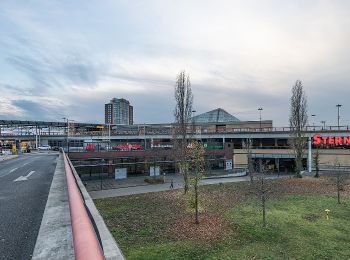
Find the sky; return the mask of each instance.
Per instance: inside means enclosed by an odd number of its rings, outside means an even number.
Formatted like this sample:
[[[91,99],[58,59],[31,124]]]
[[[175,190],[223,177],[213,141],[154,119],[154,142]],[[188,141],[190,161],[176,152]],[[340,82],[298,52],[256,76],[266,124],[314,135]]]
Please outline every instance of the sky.
[[[350,125],[350,106],[347,102],[350,92],[350,1],[294,0],[287,1],[273,0],[247,0],[243,1],[167,0],[152,1],[71,0],[30,1],[0,0],[0,119],[61,121],[64,117],[80,122],[91,122],[98,123],[104,121],[104,104],[114,97],[128,99],[134,107],[134,123],[162,123],[174,121],[174,88],[177,74],[184,70],[190,76],[194,100],[194,110],[199,114],[220,107],[241,120],[259,120],[258,108],[263,107],[262,120],[273,120],[274,126],[288,126],[289,104],[292,86],[299,78],[303,83],[308,102],[309,124],[321,125],[320,121],[326,121],[327,125],[337,125],[337,104],[342,104],[340,125]]]

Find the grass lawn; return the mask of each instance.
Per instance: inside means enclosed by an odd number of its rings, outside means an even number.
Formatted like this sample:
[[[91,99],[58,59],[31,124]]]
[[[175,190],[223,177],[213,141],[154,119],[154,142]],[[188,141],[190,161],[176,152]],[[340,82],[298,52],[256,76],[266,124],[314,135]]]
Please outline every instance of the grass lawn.
[[[201,204],[200,225],[194,224],[193,212],[189,207],[182,190],[146,194],[95,200],[96,205],[104,218],[107,225],[118,243],[127,259],[350,259],[350,184],[346,182],[342,196],[342,204],[338,205],[336,195],[334,179],[325,178],[282,179],[270,181],[271,190],[267,203],[267,227],[263,228],[261,224],[261,204],[255,192],[254,186],[247,183],[233,183],[201,187]],[[330,209],[330,219],[326,220],[325,209]]]

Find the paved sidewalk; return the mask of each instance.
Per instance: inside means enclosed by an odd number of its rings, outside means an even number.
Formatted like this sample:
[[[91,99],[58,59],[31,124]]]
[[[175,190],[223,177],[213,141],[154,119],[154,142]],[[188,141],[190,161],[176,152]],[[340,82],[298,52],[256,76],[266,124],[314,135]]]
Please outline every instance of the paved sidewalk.
[[[13,159],[19,156],[17,155],[0,155],[0,161],[3,161]]]
[[[166,183],[162,184],[152,184],[137,186],[132,186],[120,188],[104,190],[89,191],[90,196],[94,199],[106,198],[110,197],[125,196],[129,195],[146,193],[164,191],[171,190],[170,185],[172,179],[173,179],[174,189],[178,189],[183,188],[183,181],[182,176],[178,175],[172,176],[166,176]],[[205,179],[201,180],[200,185],[206,185],[222,183],[235,182],[249,181],[250,179],[248,175],[243,177],[218,178],[214,179]]]

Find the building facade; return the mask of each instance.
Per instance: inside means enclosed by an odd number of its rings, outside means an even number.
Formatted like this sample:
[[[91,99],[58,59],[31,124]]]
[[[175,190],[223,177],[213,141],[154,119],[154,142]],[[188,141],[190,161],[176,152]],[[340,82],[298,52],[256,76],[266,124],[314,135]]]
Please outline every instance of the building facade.
[[[131,106],[129,101],[125,99],[121,98],[122,99],[114,98],[109,102],[109,103],[105,104],[105,123],[107,124],[122,125],[133,125],[133,106]]]

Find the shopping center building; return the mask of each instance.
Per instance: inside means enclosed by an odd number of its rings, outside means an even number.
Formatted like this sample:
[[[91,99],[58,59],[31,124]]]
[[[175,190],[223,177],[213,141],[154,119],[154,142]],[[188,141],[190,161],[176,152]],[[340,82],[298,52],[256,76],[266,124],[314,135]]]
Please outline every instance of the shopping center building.
[[[21,147],[29,145],[33,148],[39,145],[47,144],[53,146],[62,147],[69,151],[69,156],[80,163],[92,164],[103,160],[104,164],[108,166],[108,171],[112,173],[116,168],[127,167],[130,174],[148,174],[150,165],[160,165],[162,173],[175,171],[175,158],[173,149],[174,125],[170,123],[166,124],[142,124],[125,126],[98,124],[57,122],[19,121],[0,120],[0,143],[5,151],[9,152],[9,143],[17,147],[16,152],[21,151]],[[272,120],[252,121],[243,121],[219,108],[193,117],[189,123],[188,132],[188,137],[201,141],[206,150],[206,159],[209,169],[225,169],[229,160],[235,168],[247,168],[247,156],[249,150],[255,163],[257,171],[280,172],[293,171],[295,155],[289,144],[291,133],[289,127],[274,127]],[[337,163],[344,167],[350,167],[350,137],[350,132],[348,126],[308,126],[303,133],[308,148],[304,154],[304,166],[306,171],[312,169],[312,163],[315,149],[319,149],[321,169],[327,169]]]

